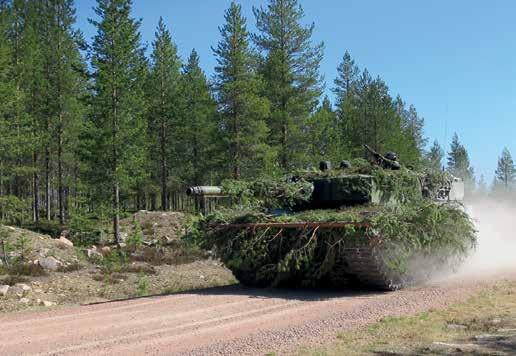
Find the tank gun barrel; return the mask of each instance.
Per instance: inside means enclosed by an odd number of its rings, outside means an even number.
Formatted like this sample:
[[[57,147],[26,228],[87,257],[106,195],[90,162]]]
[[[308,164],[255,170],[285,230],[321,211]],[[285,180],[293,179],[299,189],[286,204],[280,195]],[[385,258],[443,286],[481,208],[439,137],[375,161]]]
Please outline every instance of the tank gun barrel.
[[[222,191],[222,187],[218,186],[193,186],[188,188],[187,187],[186,194],[189,196],[221,196],[223,195]]]
[[[385,155],[387,156],[384,156],[377,152],[369,146],[366,144],[364,144],[365,149],[372,155],[376,164],[386,169],[399,170],[401,167],[400,163],[397,160],[397,155],[394,153],[390,152]]]

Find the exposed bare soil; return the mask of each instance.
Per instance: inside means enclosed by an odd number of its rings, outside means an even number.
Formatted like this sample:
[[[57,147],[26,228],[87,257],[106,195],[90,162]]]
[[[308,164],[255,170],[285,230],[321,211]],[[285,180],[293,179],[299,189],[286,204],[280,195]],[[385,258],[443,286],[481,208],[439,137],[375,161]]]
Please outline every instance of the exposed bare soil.
[[[140,210],[131,217],[121,221],[121,228],[123,232],[129,235],[133,232],[134,223],[137,223],[141,227],[145,240],[152,241],[150,240],[171,241],[177,239],[184,234],[185,226],[184,228],[185,214],[180,212],[170,212],[150,211]]]
[[[53,310],[40,313],[25,313],[0,316],[0,354],[14,355],[19,354],[94,354],[98,355],[175,354],[191,354],[196,355],[213,354],[226,355],[263,354],[270,351],[283,353],[295,350],[300,345],[311,345],[330,341],[335,338],[337,330],[343,330],[360,326],[377,321],[384,317],[410,314],[443,307],[466,298],[486,284],[475,282],[456,281],[445,286],[428,286],[389,293],[371,292],[328,292],[304,290],[294,291],[251,289],[240,286],[221,287],[191,292]]]
[[[136,221],[142,229],[144,242],[138,247],[129,247],[123,250],[124,259],[119,258],[114,246],[73,246],[69,240],[67,244],[52,237],[16,227],[6,227],[7,235],[7,243],[12,247],[7,253],[12,267],[16,261],[23,260],[14,271],[8,269],[0,250],[0,314],[33,309],[41,310],[46,305],[56,307],[148,295],[155,295],[195,289],[226,285],[236,283],[232,273],[205,252],[183,245],[179,238],[183,233],[184,214],[172,212],[151,212],[141,211],[122,222],[122,231],[130,237]],[[59,264],[55,269],[43,268],[42,264],[47,259]],[[88,250],[94,249],[92,258],[88,258]],[[9,284],[6,294],[1,292]],[[21,240],[24,246],[19,247]],[[108,252],[104,254],[104,247]]]

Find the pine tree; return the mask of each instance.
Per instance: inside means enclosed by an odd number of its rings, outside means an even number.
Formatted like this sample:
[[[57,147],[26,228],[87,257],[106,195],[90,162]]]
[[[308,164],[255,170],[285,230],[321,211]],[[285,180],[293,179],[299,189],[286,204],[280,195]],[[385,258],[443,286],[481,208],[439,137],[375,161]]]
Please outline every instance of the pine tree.
[[[172,41],[171,36],[162,19],[160,18],[153,45],[151,70],[147,87],[149,106],[149,129],[152,153],[159,157],[159,166],[151,168],[159,171],[159,184],[161,192],[161,208],[166,211],[169,207],[168,181],[172,167],[170,166],[173,129],[179,119],[181,102],[180,101],[181,62],[178,55],[176,46]]]
[[[360,73],[358,67],[347,51],[337,69],[338,75],[334,82],[333,92],[336,96],[336,108],[337,122],[336,127],[339,133],[334,142],[340,147],[339,151],[341,156],[359,156],[364,154],[364,143],[381,152],[396,151],[404,164],[419,165],[426,140],[423,135],[424,120],[418,116],[416,109],[412,104],[407,110],[405,103],[399,95],[394,100],[389,93],[389,89],[385,82],[378,76],[374,80],[366,68]]]
[[[59,211],[59,223],[64,224],[66,217],[66,209],[67,205],[65,193],[67,189],[66,178],[67,165],[73,164],[73,153],[77,135],[77,128],[84,112],[83,104],[80,99],[84,94],[86,84],[84,75],[85,65],[80,53],[80,46],[83,40],[81,34],[73,28],[75,21],[75,9],[72,0],[53,0],[45,3],[44,12],[47,23],[46,33],[47,37],[43,51],[46,64],[46,77],[47,82],[46,93],[46,112],[48,124],[47,150],[56,151],[58,205]]]
[[[424,136],[424,118],[419,116],[416,109],[414,105],[410,105],[408,109],[402,117],[402,128],[413,142],[415,146],[415,150],[420,154],[422,153],[427,142],[427,140]]]
[[[269,0],[267,7],[253,8],[259,33],[253,36],[254,42],[264,55],[261,71],[266,83],[265,92],[271,103],[271,114],[269,118],[270,141],[273,146],[278,147],[280,168],[287,170],[306,162],[308,158],[304,156],[306,142],[302,137],[304,128],[309,115],[315,108],[321,92],[321,77],[318,72],[323,55],[323,44],[313,45],[311,39],[315,24],[304,26],[300,23],[305,15],[297,0]]]
[[[379,152],[393,151],[398,153],[403,162],[407,162],[408,152],[406,142],[404,139],[404,133],[401,127],[401,119],[396,111],[386,83],[379,77],[373,80],[366,68],[357,84],[357,93],[353,97],[351,105],[351,111],[347,118],[349,130],[345,133],[349,138],[351,151],[354,156],[359,155],[364,152],[363,145],[366,144]]]
[[[2,173],[5,187],[5,194],[12,205],[17,205],[21,211],[25,211],[31,197],[34,198],[34,193],[29,194],[33,187],[30,181],[36,171],[31,159],[31,155],[38,140],[32,137],[34,116],[30,110],[30,104],[34,93],[31,89],[34,85],[38,70],[37,62],[38,55],[36,33],[34,25],[36,13],[35,8],[37,4],[20,0],[13,0],[9,6],[3,5],[5,11],[2,15],[6,32],[6,45],[10,46],[11,62],[11,67],[7,66],[6,70],[10,70],[9,79],[6,83],[10,82],[14,85],[11,92],[13,101],[5,118],[6,128],[2,133],[5,137],[5,144],[8,148],[4,156],[3,169]],[[26,222],[26,216],[17,220]],[[37,215],[33,205],[33,216]]]
[[[342,134],[345,145],[351,156],[356,157],[364,153],[363,145],[367,144],[378,150],[378,124],[372,114],[374,109],[373,97],[380,99],[377,95],[380,93],[369,73],[367,69],[364,69],[354,86],[353,95],[348,95],[344,98],[336,98],[340,102],[338,110],[339,115],[343,123],[343,129]],[[377,104],[380,100],[374,100]]]
[[[432,146],[428,152],[426,156],[427,161],[429,166],[433,169],[437,170],[441,170],[442,168],[442,163],[444,156],[444,151],[440,145],[439,144],[437,140],[435,140]]]
[[[353,116],[355,112],[354,107],[356,101],[354,97],[357,93],[357,87],[360,71],[358,67],[348,51],[346,51],[341,62],[337,68],[337,77],[334,81],[334,86],[333,91],[336,98],[336,126],[335,128],[338,132],[334,142],[343,157],[352,151],[353,139],[349,136],[354,130]]]
[[[9,25],[9,14],[10,8],[2,6],[0,10],[0,220],[4,220],[6,216],[5,205],[7,205],[8,183],[12,176],[12,167],[13,155],[15,151],[16,140],[13,140],[14,134],[14,128],[12,124],[12,118],[14,117],[18,99],[14,69],[12,63],[12,53],[7,34]]]
[[[216,110],[216,105],[211,93],[206,77],[199,65],[199,57],[196,51],[192,50],[187,62],[184,66],[182,76],[182,87],[183,99],[181,120],[176,132],[176,153],[177,165],[181,167],[179,174],[179,186],[204,184],[212,182],[216,175],[215,169],[217,165],[214,155],[217,147],[215,118]]]
[[[268,101],[259,95],[262,84],[253,67],[253,56],[249,47],[249,36],[246,26],[246,21],[241,12],[241,6],[233,2],[225,14],[225,25],[220,28],[222,39],[213,51],[216,56],[218,64],[215,68],[215,86],[221,119],[220,126],[222,130],[223,140],[229,151],[228,161],[231,167],[231,174],[234,179],[245,177],[256,176],[271,166],[271,150],[265,143],[268,131],[265,119],[269,113]]]
[[[98,29],[93,42],[92,65],[95,79],[94,118],[98,135],[97,149],[100,160],[100,167],[107,167],[108,172],[101,178],[111,186],[113,229],[115,241],[120,242],[119,216],[120,212],[120,193],[122,189],[126,191],[141,177],[145,151],[145,126],[143,118],[143,98],[142,81],[144,77],[144,60],[139,31],[140,22],[130,17],[132,0],[98,0],[95,11],[100,21],[90,20]]]
[[[359,77],[360,71],[358,67],[348,51],[346,51],[343,57],[342,61],[337,68],[337,77],[334,81],[334,86],[333,91],[337,99],[337,106],[340,107],[342,106],[346,99],[352,92],[356,88],[356,83]]]
[[[498,160],[497,168],[495,171],[495,177],[498,182],[506,191],[512,189],[514,182],[516,178],[516,169],[511,154],[507,148],[504,148],[501,155]]]
[[[321,105],[313,115],[308,119],[306,138],[309,143],[309,155],[311,162],[318,162],[324,160],[328,160],[336,163],[345,158],[346,158],[340,148],[336,143],[340,135],[337,129],[337,121],[335,112],[333,111],[331,103],[328,97],[325,97]]]
[[[474,184],[474,173],[473,169],[470,165],[469,155],[465,147],[460,143],[458,135],[455,133],[453,137],[450,149],[447,160],[447,170],[455,176],[463,179],[468,189],[471,191]]]
[[[486,196],[488,191],[487,184],[485,180],[485,178],[483,174],[481,174],[476,186],[477,187],[476,192],[479,197],[484,197]]]

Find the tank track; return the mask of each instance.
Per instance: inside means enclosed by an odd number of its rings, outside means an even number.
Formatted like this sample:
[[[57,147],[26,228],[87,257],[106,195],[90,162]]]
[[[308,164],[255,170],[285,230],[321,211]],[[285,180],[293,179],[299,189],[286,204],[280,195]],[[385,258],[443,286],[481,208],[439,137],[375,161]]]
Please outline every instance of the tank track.
[[[385,290],[397,290],[412,284],[411,279],[407,276],[402,276],[390,271],[383,261],[380,254],[373,248],[347,248],[343,250],[343,259],[346,265],[346,272],[357,280],[361,284],[367,287]]]

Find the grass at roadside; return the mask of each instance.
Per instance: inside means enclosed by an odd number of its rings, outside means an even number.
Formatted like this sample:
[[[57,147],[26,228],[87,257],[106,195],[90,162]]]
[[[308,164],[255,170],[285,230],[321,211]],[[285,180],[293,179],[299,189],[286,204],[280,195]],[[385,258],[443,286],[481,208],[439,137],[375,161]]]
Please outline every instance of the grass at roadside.
[[[367,327],[339,333],[335,343],[315,349],[302,349],[298,355],[441,355],[445,354],[500,355],[516,355],[516,281],[503,281],[483,290],[463,303],[452,306],[444,310],[425,312],[414,316],[394,317],[389,317]]]

